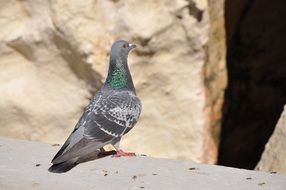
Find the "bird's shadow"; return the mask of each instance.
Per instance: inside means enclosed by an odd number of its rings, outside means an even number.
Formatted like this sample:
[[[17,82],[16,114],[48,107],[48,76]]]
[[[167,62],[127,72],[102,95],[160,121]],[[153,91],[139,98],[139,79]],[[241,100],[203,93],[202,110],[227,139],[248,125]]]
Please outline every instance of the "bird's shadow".
[[[86,162],[95,160],[103,158],[109,156],[113,155],[117,153],[115,150],[107,151],[102,148],[101,149],[94,152],[82,158],[77,161],[78,164]]]
[[[116,152],[115,150],[107,151],[102,148],[99,150],[97,150],[89,154],[84,157],[82,157],[75,162],[76,163],[66,165],[64,171],[58,172],[54,172],[57,173],[64,173],[68,171],[69,171],[75,167],[79,164],[87,162],[92,161],[99,159],[116,154]],[[57,167],[57,163],[50,167],[52,168],[53,167]]]
[[[101,148],[101,149],[94,152],[78,160],[77,163],[78,164],[91,161],[103,158],[109,156],[113,155],[117,153],[115,150],[107,151],[105,149]]]

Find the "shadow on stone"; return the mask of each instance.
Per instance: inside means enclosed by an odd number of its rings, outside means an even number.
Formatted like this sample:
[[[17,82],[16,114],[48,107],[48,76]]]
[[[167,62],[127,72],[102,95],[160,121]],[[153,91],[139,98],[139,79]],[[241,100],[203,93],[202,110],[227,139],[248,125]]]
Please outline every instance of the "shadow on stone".
[[[95,160],[99,159],[112,155],[116,154],[116,150],[106,151],[102,148],[101,150],[96,151],[91,154],[90,154],[85,157],[78,160],[77,159],[73,159],[57,164],[53,164],[48,170],[53,173],[64,173],[70,170],[79,164]]]

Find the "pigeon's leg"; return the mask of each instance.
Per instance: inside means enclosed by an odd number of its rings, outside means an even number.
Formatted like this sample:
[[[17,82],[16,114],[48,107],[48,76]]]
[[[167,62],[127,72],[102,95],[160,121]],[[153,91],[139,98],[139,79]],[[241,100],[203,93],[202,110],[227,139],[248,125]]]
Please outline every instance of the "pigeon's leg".
[[[116,150],[116,154],[115,154],[111,157],[117,157],[115,158],[120,157],[127,157],[136,156],[136,154],[132,152],[125,152],[119,148],[120,144],[120,142],[121,138],[117,138],[119,139],[115,139],[112,143],[112,144]]]
[[[120,150],[119,146],[120,148],[120,142],[121,138],[116,138],[118,139],[114,139],[112,142],[113,147],[117,150],[115,151],[119,151]]]

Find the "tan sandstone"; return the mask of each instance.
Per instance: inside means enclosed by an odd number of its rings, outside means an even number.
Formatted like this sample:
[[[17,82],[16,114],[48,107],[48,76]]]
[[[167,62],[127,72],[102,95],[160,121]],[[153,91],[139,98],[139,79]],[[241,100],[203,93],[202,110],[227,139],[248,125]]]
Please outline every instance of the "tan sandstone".
[[[265,147],[265,149],[259,162],[256,167],[256,170],[275,172],[286,174],[286,122],[286,105],[282,114],[277,124],[273,133]]]
[[[123,1],[113,0],[50,0],[21,0],[0,1],[0,26],[5,29],[0,31],[0,135],[5,136],[56,143],[62,143],[70,133],[90,98],[100,86],[106,77],[109,50],[113,41],[120,38],[131,41],[137,45],[137,49],[132,52],[129,58],[130,67],[138,94],[142,98],[143,108],[139,123],[121,142],[124,149],[146,154],[150,156],[193,160],[198,162],[215,163],[217,151],[217,143],[213,134],[213,128],[219,129],[222,95],[225,84],[225,56],[223,18],[223,1],[191,0],[176,0],[156,1],[129,0]]]

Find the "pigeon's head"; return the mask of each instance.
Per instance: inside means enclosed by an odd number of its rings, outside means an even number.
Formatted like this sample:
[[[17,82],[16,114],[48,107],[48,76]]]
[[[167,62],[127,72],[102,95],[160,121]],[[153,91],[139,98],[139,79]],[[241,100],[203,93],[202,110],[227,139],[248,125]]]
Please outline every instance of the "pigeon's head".
[[[125,58],[127,59],[128,54],[130,50],[134,49],[137,46],[135,45],[123,40],[119,40],[117,41],[112,45],[111,52],[111,57],[112,59]]]

